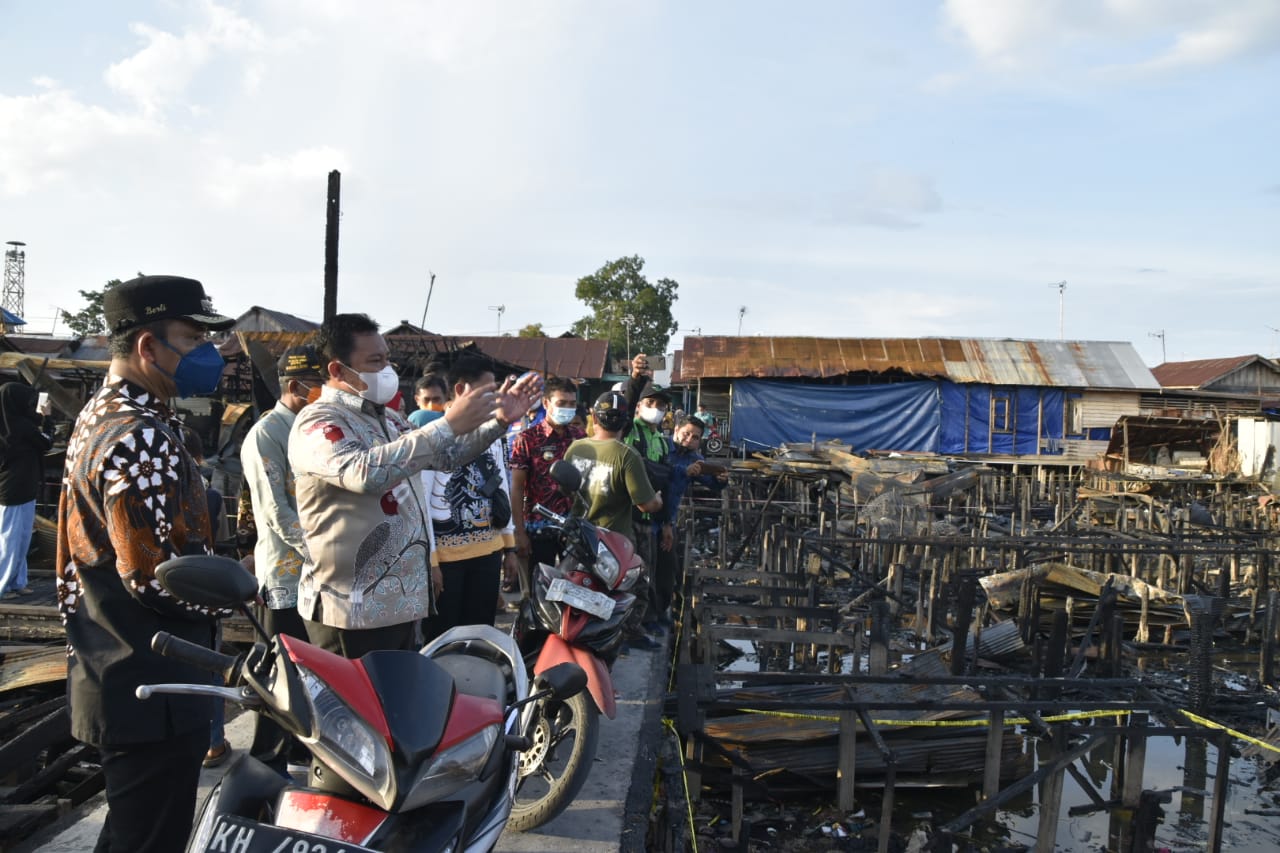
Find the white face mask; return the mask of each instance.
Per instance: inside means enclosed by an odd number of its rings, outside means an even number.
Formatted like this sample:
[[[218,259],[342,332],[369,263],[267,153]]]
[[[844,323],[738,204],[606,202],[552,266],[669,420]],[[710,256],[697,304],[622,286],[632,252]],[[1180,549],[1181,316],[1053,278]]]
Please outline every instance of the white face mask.
[[[656,425],[660,423],[665,416],[665,411],[658,408],[644,407],[639,410],[639,414],[642,420],[651,425]]]
[[[365,390],[358,392],[361,397],[377,405],[386,405],[396,394],[399,389],[399,378],[395,370],[391,365],[387,365],[378,372],[357,372],[358,377],[367,385]]]
[[[571,422],[576,414],[576,407],[547,407],[547,417],[553,424],[560,425],[566,425]]]

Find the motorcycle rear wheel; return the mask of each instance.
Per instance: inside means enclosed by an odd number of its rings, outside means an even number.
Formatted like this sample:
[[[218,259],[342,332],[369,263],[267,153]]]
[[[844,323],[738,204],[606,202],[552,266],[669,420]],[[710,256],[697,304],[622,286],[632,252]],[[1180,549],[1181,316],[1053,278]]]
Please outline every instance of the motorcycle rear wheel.
[[[559,815],[578,794],[590,773],[597,749],[599,733],[599,713],[593,700],[586,690],[563,702],[544,701],[541,705],[538,725],[532,735],[534,746],[521,755],[519,769],[521,777],[507,826],[518,831],[526,831],[543,825]]]
[[[724,447],[723,442],[720,438],[715,437],[707,438],[706,445],[706,449],[709,454],[718,454]]]

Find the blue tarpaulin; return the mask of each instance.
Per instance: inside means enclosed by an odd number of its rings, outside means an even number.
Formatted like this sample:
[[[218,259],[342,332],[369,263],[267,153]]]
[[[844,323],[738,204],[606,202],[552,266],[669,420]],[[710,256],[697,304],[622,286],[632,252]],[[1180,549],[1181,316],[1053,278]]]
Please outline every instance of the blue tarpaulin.
[[[943,381],[941,385],[941,438],[939,448],[942,454],[982,453],[1014,455],[1061,452],[1060,442],[1063,438],[1065,394],[1061,389],[1005,386],[963,385]]]
[[[938,451],[941,426],[938,383],[930,381],[864,386],[799,385],[793,383],[756,380],[742,380],[734,383],[731,433],[734,444],[746,442],[748,447],[775,446],[790,442],[808,442],[816,435],[818,441],[838,439],[856,449],[887,449],[907,451]]]
[[[0,308],[0,321],[5,325],[25,325],[26,321],[7,310],[3,308]]]

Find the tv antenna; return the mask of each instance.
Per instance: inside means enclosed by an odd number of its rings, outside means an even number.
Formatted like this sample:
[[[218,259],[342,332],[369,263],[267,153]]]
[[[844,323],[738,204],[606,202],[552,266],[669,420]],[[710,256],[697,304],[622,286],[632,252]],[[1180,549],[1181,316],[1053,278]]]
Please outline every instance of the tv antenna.
[[[435,276],[434,272],[429,271],[430,280],[429,281],[429,288],[420,326],[424,331],[426,330],[425,323],[434,286]]]
[[[741,337],[741,332],[743,319],[748,310],[746,305],[744,305],[739,307],[738,312],[738,326],[737,335]]]
[[[1058,288],[1059,296],[1059,336],[1060,340],[1065,339],[1064,330],[1065,290],[1067,286],[1067,281],[1063,280],[1059,282],[1051,283],[1047,286]]]
[[[1167,363],[1166,342],[1166,333],[1164,329],[1162,329],[1157,332],[1149,332],[1148,337],[1157,338],[1161,341],[1162,355],[1162,363]]]
[[[494,306],[489,306],[489,310],[495,311],[497,315],[497,330],[499,334],[501,331],[502,317],[506,309],[504,304]]]

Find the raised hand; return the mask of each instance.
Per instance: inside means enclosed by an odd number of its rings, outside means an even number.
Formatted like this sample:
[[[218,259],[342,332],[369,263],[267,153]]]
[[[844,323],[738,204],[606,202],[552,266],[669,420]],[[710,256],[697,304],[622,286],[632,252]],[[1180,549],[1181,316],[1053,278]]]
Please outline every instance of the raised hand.
[[[497,392],[495,407],[492,412],[493,416],[510,423],[519,419],[541,398],[543,391],[543,381],[541,376],[535,372],[528,372],[517,379],[507,378]]]
[[[495,383],[486,383],[478,386],[465,385],[463,393],[456,396],[444,417],[455,433],[459,435],[470,432],[483,424],[493,416],[498,402],[497,387]]]

